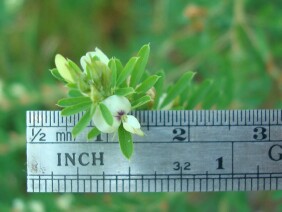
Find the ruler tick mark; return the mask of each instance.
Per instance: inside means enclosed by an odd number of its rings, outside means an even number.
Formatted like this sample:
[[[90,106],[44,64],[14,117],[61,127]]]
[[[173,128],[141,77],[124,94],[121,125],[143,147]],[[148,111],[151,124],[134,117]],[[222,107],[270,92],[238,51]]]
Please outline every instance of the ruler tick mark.
[[[118,192],[118,176],[116,174],[115,178],[116,186],[116,192]]]
[[[122,179],[122,192],[124,192],[124,179]]]
[[[206,191],[208,191],[208,171],[206,171]]]
[[[195,191],[196,185],[196,181],[195,183],[196,178],[195,180],[195,174],[193,174],[193,191]]]
[[[104,189],[101,191],[105,192],[105,172],[103,170],[103,175],[102,173],[103,179],[102,180],[103,182],[102,187],[103,185],[102,189]]]
[[[170,185],[168,184],[170,184],[169,180],[170,182],[170,178],[168,174],[167,179],[167,190],[169,193],[170,189]]]
[[[221,191],[221,175],[220,173],[218,178],[219,184],[219,191]]]
[[[137,179],[135,179],[135,188],[134,192],[137,192]]]
[[[52,188],[51,186],[52,190],[50,191],[54,192],[54,187],[53,183],[54,181],[53,176],[53,172],[51,172],[51,182]]]
[[[66,192],[66,176],[64,174],[64,192]]]
[[[154,190],[156,193],[157,189],[157,174],[155,170],[154,179]]]
[[[225,191],[229,190],[228,189],[228,182],[226,178],[225,180]],[[233,188],[232,189],[233,191]]]
[[[76,178],[77,182],[77,192],[79,192],[79,168],[77,168],[77,174]]]
[[[141,190],[143,193],[144,189],[144,183],[143,185],[144,180],[144,176],[142,174],[141,177]]]
[[[32,179],[32,191],[35,192],[34,187],[34,179]]]
[[[259,170],[259,166],[257,166],[257,179],[256,177],[257,185],[257,192],[259,189],[259,178],[260,180],[259,176],[260,172]]]
[[[38,185],[39,189],[39,193],[41,190],[41,176],[39,174],[39,187]]]
[[[131,190],[131,186],[130,188],[131,184],[130,181],[131,183],[131,175],[130,174],[131,170],[129,166],[128,173],[128,183],[129,193]]]
[[[182,193],[182,179],[183,181],[182,176],[182,167],[180,170],[180,190]]]
[[[244,190],[248,189],[247,188],[247,178],[245,173],[244,175]]]
[[[31,118],[32,111],[27,111],[28,117],[28,123],[31,124],[32,123]]]

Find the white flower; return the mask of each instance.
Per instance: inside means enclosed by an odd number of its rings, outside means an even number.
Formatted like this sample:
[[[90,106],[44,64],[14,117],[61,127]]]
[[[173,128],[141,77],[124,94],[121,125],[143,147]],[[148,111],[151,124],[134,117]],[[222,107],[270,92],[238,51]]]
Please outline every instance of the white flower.
[[[83,69],[84,70],[86,70],[86,67],[87,63],[91,63],[91,58],[96,57],[94,56],[98,57],[99,60],[106,65],[108,64],[109,60],[109,59],[100,49],[96,47],[94,52],[90,52],[86,53],[86,55],[81,57],[80,62]]]
[[[134,116],[130,115],[126,115],[128,116],[124,116],[123,121],[123,126],[125,130],[134,134],[136,134],[140,136],[142,136],[145,134],[141,131],[140,127],[141,128],[140,124],[137,119]]]
[[[133,116],[131,115],[127,115],[127,113],[129,113],[131,109],[131,105],[128,99],[127,98],[122,96],[112,95],[101,102],[109,109],[113,117],[113,123],[111,127],[105,120],[99,108],[100,107],[97,107],[93,117],[93,121],[95,125],[101,132],[106,133],[112,133],[118,130],[119,127],[122,122],[124,129],[131,133],[143,136],[144,134],[140,128],[141,128],[140,124],[137,119]]]

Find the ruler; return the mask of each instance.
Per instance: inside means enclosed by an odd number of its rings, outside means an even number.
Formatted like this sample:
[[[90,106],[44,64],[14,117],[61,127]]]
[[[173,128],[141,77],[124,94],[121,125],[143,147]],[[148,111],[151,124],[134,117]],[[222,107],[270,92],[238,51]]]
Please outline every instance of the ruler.
[[[26,115],[27,155],[27,192],[172,192],[243,191],[276,190],[282,189],[282,110],[192,110],[188,111],[135,111],[131,113],[138,118],[146,137],[134,137],[134,153],[130,160],[125,159],[120,150],[116,135],[110,134],[102,134],[87,142],[87,133],[93,126],[92,122],[79,136],[74,139],[71,134],[71,130],[84,113],[66,117],[61,116],[59,111],[27,111]]]

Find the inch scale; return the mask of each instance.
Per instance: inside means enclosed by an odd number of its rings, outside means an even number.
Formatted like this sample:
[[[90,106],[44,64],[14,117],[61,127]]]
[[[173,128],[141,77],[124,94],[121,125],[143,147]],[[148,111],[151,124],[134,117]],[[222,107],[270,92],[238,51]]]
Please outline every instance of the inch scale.
[[[102,134],[87,142],[87,133],[93,126],[93,122],[77,137],[72,139],[71,130],[83,114],[82,113],[62,118],[59,111],[27,111],[27,192],[151,192],[236,191],[282,190],[282,110],[191,110],[189,111],[133,111],[132,114],[137,117],[146,136],[142,137],[134,136],[134,153],[130,160],[125,159],[120,150],[117,135],[107,134]]]

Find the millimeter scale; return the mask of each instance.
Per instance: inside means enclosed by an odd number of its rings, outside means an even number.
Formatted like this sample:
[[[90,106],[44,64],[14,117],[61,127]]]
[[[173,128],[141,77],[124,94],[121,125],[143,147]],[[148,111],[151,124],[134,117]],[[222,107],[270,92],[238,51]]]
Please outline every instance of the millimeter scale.
[[[27,111],[26,115],[27,133],[27,192],[34,192],[179,192],[236,191],[282,190],[282,110],[192,110],[180,111],[133,111],[132,114],[140,121],[145,137],[134,136],[134,153],[129,161],[123,156],[118,143],[117,135],[109,134],[102,134],[91,140],[87,141],[87,132],[94,126],[91,121],[88,127],[74,139],[71,134],[71,130],[83,115],[83,112],[72,116],[61,116],[59,111]]]

